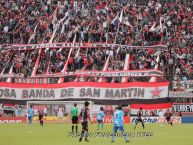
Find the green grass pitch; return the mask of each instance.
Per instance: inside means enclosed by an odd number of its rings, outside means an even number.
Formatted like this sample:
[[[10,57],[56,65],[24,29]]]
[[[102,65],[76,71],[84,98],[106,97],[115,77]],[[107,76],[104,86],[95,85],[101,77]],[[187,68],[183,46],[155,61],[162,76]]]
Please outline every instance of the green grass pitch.
[[[158,124],[145,124],[146,128],[143,130],[140,123],[134,131],[133,127],[129,124],[125,126],[125,132],[134,132],[147,131],[153,132],[154,136],[152,137],[141,138],[137,138],[131,137],[129,143],[125,143],[123,138],[115,138],[115,142],[111,144],[111,138],[89,138],[90,142],[83,141],[79,143],[79,137],[67,137],[68,133],[71,129],[71,125],[69,123],[65,124],[60,124],[54,123],[46,124],[42,127],[36,123],[31,126],[24,124],[0,124],[0,145],[79,145],[77,144],[84,145],[82,144],[91,145],[109,145],[116,144],[116,145],[120,144],[143,145],[193,145],[193,124],[174,124],[174,127],[169,126],[171,125],[166,124],[162,127]],[[105,124],[104,129],[99,131],[96,130],[97,126],[96,124],[89,125],[89,130],[92,132],[111,132],[113,125],[111,124]],[[80,130],[80,124],[79,127]]]

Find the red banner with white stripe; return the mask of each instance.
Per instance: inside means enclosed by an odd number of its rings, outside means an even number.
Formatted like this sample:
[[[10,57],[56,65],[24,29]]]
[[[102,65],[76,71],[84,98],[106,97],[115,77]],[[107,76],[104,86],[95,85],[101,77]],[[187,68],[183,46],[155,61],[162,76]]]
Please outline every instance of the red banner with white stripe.
[[[147,116],[154,115],[156,116],[159,115],[160,110],[162,110],[163,113],[167,111],[167,109],[171,109],[172,105],[171,103],[162,103],[158,104],[131,104],[130,107],[132,116],[133,115],[137,115],[137,113],[141,107],[143,110],[143,115]]]
[[[52,84],[27,84],[5,83],[0,83],[0,99],[24,100],[55,100],[76,99],[80,99],[105,100],[117,100],[138,99],[152,99],[167,98],[168,96],[168,87],[169,83],[167,82],[141,82],[119,83],[107,83],[85,82],[68,82],[70,83]]]

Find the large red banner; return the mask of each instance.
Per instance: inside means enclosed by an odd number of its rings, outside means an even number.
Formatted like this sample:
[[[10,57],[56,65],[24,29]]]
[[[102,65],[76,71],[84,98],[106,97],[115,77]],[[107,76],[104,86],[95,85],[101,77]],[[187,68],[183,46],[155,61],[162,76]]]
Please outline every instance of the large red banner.
[[[170,103],[161,103],[159,104],[132,104],[130,105],[131,113],[132,115],[136,115],[139,109],[142,108],[143,110],[143,114],[148,116],[153,115],[157,116],[159,113],[161,109],[163,112],[163,113],[166,112],[167,109],[170,109],[171,111],[172,104]]]

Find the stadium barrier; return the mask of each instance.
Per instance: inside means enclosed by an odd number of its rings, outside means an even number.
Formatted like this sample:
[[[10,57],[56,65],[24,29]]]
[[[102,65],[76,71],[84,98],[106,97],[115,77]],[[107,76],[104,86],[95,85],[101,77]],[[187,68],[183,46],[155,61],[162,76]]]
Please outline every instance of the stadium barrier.
[[[9,123],[13,124],[18,123],[25,123],[27,122],[27,118],[25,117],[0,117],[0,124],[7,124]],[[172,117],[173,124],[174,123],[193,123],[193,117]],[[161,119],[160,117],[146,117],[142,120],[146,123],[162,123],[160,122],[166,123],[166,119],[164,118]],[[47,123],[56,123],[58,121],[58,117],[54,116],[45,116],[44,118],[44,122]],[[132,124],[136,121],[137,117],[133,117],[125,116],[124,119],[126,124],[132,123]],[[113,123],[112,116],[106,116],[104,119],[104,123]],[[68,123],[71,122],[70,117],[71,116],[66,116],[62,119],[64,123]],[[38,122],[38,116],[35,116],[33,119],[34,122]],[[97,123],[97,118],[95,117],[92,118],[93,122],[93,123]]]
[[[103,120],[103,123],[113,123],[113,119],[112,116],[105,116]],[[124,116],[124,120],[126,124],[130,123],[130,117],[128,116]],[[97,123],[97,116],[96,116],[92,118],[92,121],[95,123]]]
[[[58,121],[58,117],[54,116],[45,116],[44,119],[44,121],[48,123],[49,121],[49,123],[53,123]],[[112,116],[105,116],[103,120],[104,123],[113,123],[113,119]],[[63,122],[66,123],[70,123],[71,121],[70,116],[66,116],[62,118]],[[129,116],[125,116],[124,119],[124,120],[126,124],[130,123],[130,117]],[[95,117],[91,117],[91,119],[93,123],[97,123],[97,116],[93,116]],[[40,121],[37,119],[39,119],[38,116],[35,116],[33,119],[34,122]]]
[[[142,118],[145,124],[146,123],[166,123],[167,122],[165,116],[164,118],[156,117],[142,117]],[[173,123],[181,123],[181,117],[172,117],[171,119]],[[130,122],[131,124],[132,122],[132,124],[136,121],[137,117],[131,117]]]
[[[27,118],[25,117],[0,117],[0,124],[7,124],[11,123],[12,124],[19,123],[23,123],[27,122]]]
[[[193,117],[182,117],[182,123],[193,123]]]
[[[27,118],[25,117],[0,117],[0,124],[6,124],[13,123],[11,124],[20,123],[25,123],[27,122]],[[54,116],[44,116],[44,118],[43,118],[45,123],[54,123],[58,122],[58,117]],[[113,121],[112,116],[105,116],[103,120],[104,123],[113,123]],[[62,119],[64,123],[70,123],[71,121],[70,116],[64,116]],[[130,118],[129,116],[125,116],[124,119],[126,124],[130,123]],[[97,123],[97,116],[95,116],[91,118],[93,123]],[[33,119],[33,120],[36,124],[39,120],[39,117],[37,116],[36,115]]]

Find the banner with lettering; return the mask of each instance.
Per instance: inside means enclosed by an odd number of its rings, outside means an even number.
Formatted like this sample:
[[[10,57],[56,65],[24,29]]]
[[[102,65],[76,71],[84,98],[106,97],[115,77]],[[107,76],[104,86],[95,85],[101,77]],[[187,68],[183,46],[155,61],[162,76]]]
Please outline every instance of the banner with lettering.
[[[193,98],[193,93],[192,92],[178,91],[169,91],[169,97],[172,98]]]
[[[193,104],[191,103],[176,103],[178,104],[173,104],[173,110],[176,112],[187,113],[191,113],[192,115],[193,111]]]
[[[133,70],[121,71],[123,70],[117,71],[83,71],[69,72],[59,73],[43,74],[39,74],[35,76],[31,77],[27,77],[30,78],[39,78],[56,77],[73,76],[79,76],[79,75],[83,76],[87,76],[104,77],[137,77],[144,77],[163,76],[163,72],[155,69],[150,69],[148,70]],[[0,78],[10,78],[8,77],[16,78],[14,77],[21,78],[25,78],[23,74],[0,74]]]
[[[142,117],[142,119],[145,124],[148,123],[167,123],[167,121],[165,117],[164,118],[158,117]],[[178,116],[172,116],[171,119],[172,122],[178,124],[176,123],[181,123],[182,121],[181,120],[182,118]],[[136,122],[137,118],[138,117],[131,117],[130,119],[130,123],[134,124]]]
[[[167,48],[167,45],[161,45],[145,46],[133,46],[117,44],[109,43],[44,43],[40,44],[9,44],[11,45],[6,47],[8,50],[9,48],[14,49],[29,49],[27,50],[31,49],[48,48],[99,48],[97,47],[102,48],[117,47],[129,49],[129,48],[142,49],[150,49],[148,48],[158,49],[158,50]]]
[[[153,99],[164,98],[168,97],[168,88],[169,82],[141,82],[119,83],[106,83],[86,82],[68,82],[70,83],[54,84],[24,84],[4,83],[0,83],[0,99],[26,100],[55,100],[76,99],[80,99],[85,98],[83,99],[102,100],[116,100],[139,99]]]

